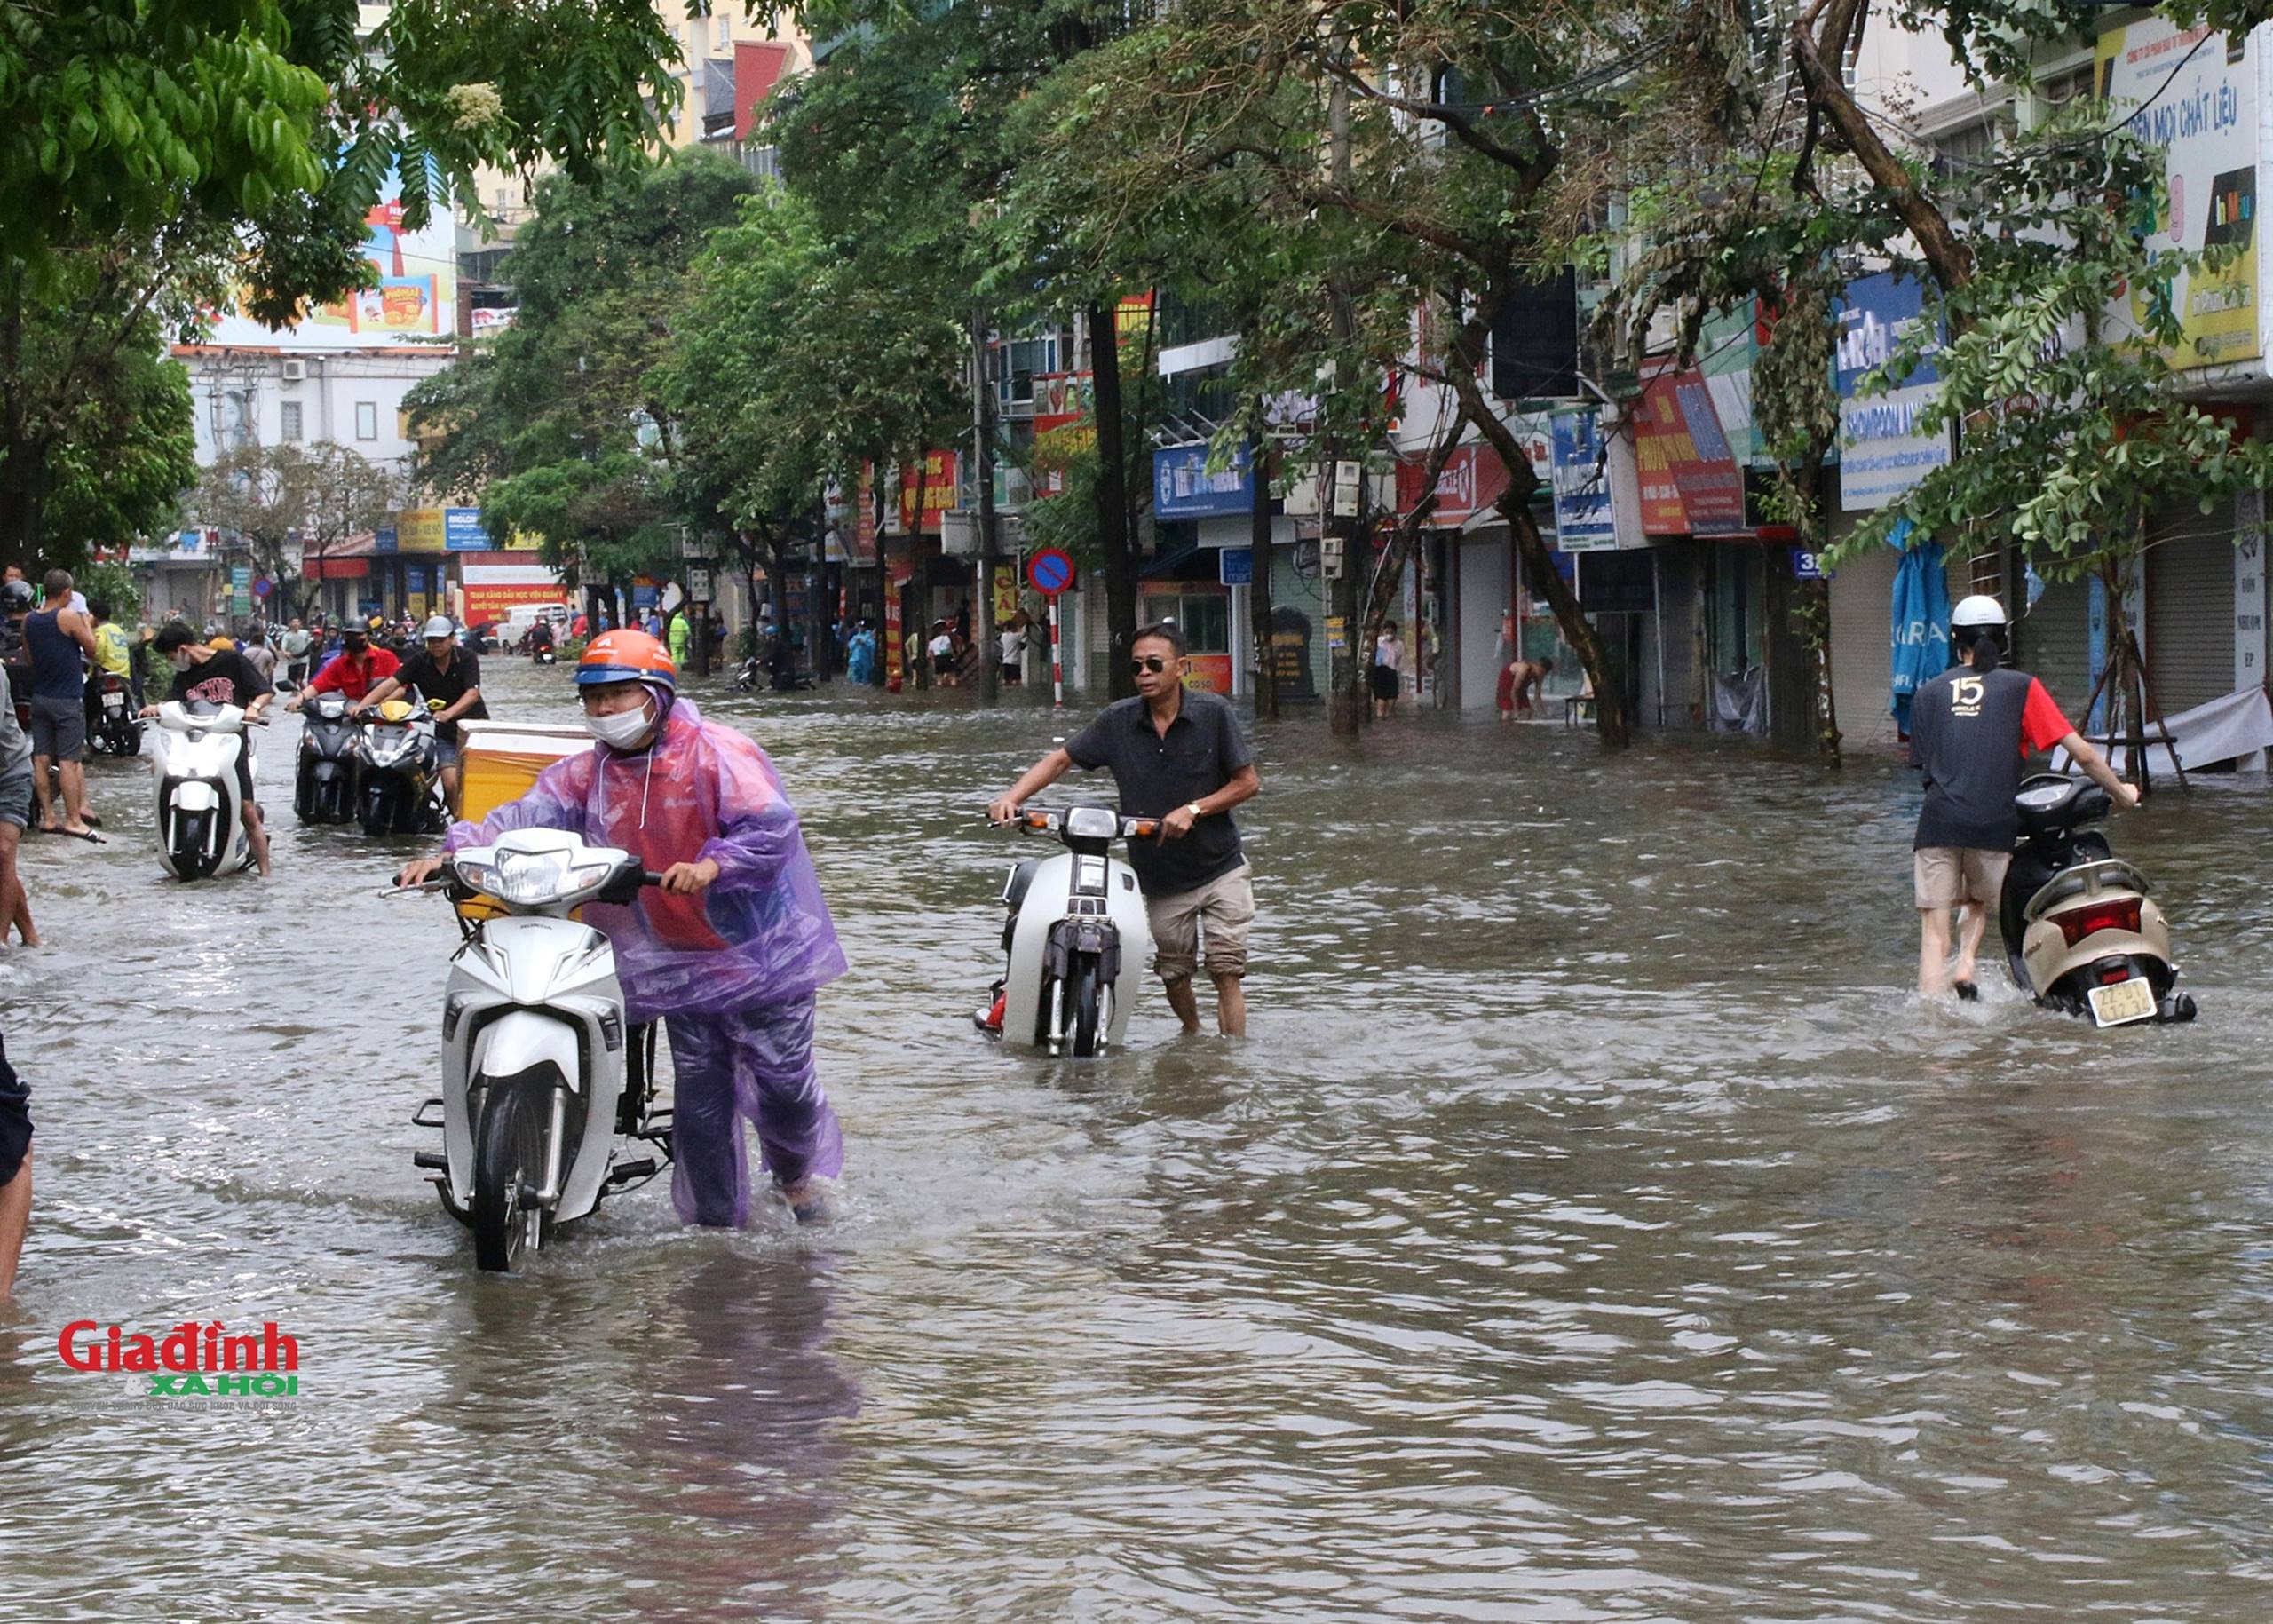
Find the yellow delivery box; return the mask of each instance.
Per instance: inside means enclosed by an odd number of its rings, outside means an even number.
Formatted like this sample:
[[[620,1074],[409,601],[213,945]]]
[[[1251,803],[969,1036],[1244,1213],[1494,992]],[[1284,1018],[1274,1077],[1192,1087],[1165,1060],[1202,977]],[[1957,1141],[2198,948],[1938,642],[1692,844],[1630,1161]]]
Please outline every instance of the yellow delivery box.
[[[462,721],[463,816],[477,823],[499,806],[520,797],[545,768],[566,757],[592,748],[591,735],[581,725],[487,720]],[[495,918],[502,910],[487,896],[476,896],[455,906],[460,918],[470,923]]]
[[[548,765],[592,748],[591,736],[582,725],[484,719],[462,722],[463,817],[476,823],[499,806],[522,796]]]

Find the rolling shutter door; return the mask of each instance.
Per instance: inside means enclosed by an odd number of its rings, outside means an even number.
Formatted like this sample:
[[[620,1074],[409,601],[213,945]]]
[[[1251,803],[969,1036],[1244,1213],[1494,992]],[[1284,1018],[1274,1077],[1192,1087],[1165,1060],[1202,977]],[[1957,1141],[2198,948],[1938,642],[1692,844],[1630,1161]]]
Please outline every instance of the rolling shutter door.
[[[2016,629],[2015,664],[2042,682],[2071,721],[2079,720],[2090,696],[2092,683],[2089,618],[2090,582],[2081,580],[2047,584],[2035,606],[2028,612]]]
[[[1894,743],[1898,735],[1891,711],[1891,591],[1900,554],[1893,547],[1878,547],[1866,556],[1837,570],[1830,584],[1830,651],[1837,720],[1844,741],[1854,747]]]
[[[2222,503],[2206,516],[2194,501],[2167,503],[2157,510],[2147,560],[2146,662],[2154,707],[2166,717],[2233,691],[2233,543],[2230,503]]]

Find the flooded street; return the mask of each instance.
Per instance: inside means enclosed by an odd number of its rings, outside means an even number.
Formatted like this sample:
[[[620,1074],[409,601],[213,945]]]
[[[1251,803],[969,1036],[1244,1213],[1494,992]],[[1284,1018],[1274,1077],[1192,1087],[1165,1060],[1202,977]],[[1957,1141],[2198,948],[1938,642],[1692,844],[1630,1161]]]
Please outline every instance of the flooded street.
[[[514,1278],[487,1278],[409,1158],[439,1141],[407,1121],[435,1085],[440,988],[455,934],[442,902],[376,894],[410,845],[297,826],[289,811],[291,719],[262,741],[278,876],[181,886],[159,877],[143,763],[91,769],[107,846],[28,838],[26,872],[49,949],[0,955],[8,1052],[35,1087],[36,1200],[16,1308],[0,1311],[0,1555],[9,1620],[593,1619],[2245,1620],[2273,1612],[2273,1127],[2263,1089],[2273,1019],[2262,792],[2213,781],[2116,821],[2113,843],[2159,883],[2200,1023],[2102,1033],[2027,1008],[1996,973],[1980,1007],[1919,1005],[1908,848],[1915,778],[1874,758],[1834,777],[1745,750],[1654,742],[1610,759],[1580,734],[1406,714],[1347,752],[1310,718],[1258,731],[1264,796],[1241,814],[1258,875],[1251,1041],[1182,1040],[1157,999],[1136,1014],[1129,1053],[1088,1064],[999,1054],[968,1023],[994,967],[1002,869],[1021,848],[978,811],[1070,725],[1042,710],[822,695],[742,698],[694,692],[768,747],[796,801],[853,970],[821,998],[820,1061],[849,1147],[835,1225],[799,1234],[777,1207],[746,1233],[683,1231],[660,1184],[612,1203]],[[56,1334],[75,1319],[160,1331],[180,1321],[277,1322],[300,1343],[299,1396],[264,1406],[146,1398],[147,1380],[66,1370]],[[566,674],[493,661],[496,712],[566,719]]]

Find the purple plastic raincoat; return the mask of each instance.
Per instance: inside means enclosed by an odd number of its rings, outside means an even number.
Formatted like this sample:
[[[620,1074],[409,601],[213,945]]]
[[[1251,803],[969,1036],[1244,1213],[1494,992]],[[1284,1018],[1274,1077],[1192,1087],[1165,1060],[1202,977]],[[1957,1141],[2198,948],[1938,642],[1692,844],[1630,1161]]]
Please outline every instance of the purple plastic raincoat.
[[[678,898],[648,888],[633,906],[586,905],[585,919],[612,939],[631,1020],[667,1018],[676,1073],[673,1140],[675,1206],[687,1223],[741,1225],[749,1216],[748,1165],[740,1121],[755,1122],[765,1167],[782,1185],[842,1172],[842,1135],[812,1065],[813,994],[846,968],[795,812],[764,752],[739,732],[702,723],[693,703],[675,701],[659,747],[632,757],[599,747],[548,767],[527,793],[477,824],[456,823],[445,843],[450,852],[488,844],[508,830],[535,826],[574,832],[589,844],[624,848],[657,873],[677,862],[709,859],[720,864],[720,877],[701,894]]]
[[[680,697],[669,711],[662,743],[647,752],[626,757],[600,745],[544,769],[528,792],[476,823],[456,823],[444,844],[449,852],[490,844],[509,830],[535,827],[572,831],[590,844],[622,847],[657,873],[677,862],[713,860],[721,867],[718,880],[695,897],[669,896],[651,887],[631,906],[588,904],[583,916],[612,940],[631,1020],[783,1005],[812,994],[847,969],[795,812],[768,757],[755,742],[730,728],[703,723],[693,703]]]

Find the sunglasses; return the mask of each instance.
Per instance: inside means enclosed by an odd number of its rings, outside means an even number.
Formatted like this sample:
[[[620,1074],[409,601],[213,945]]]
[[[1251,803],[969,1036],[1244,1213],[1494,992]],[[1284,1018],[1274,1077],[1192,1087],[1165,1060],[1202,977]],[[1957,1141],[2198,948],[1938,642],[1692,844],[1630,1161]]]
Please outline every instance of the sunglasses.
[[[1159,673],[1165,669],[1170,662],[1160,656],[1146,656],[1132,659],[1131,669],[1133,674]]]

